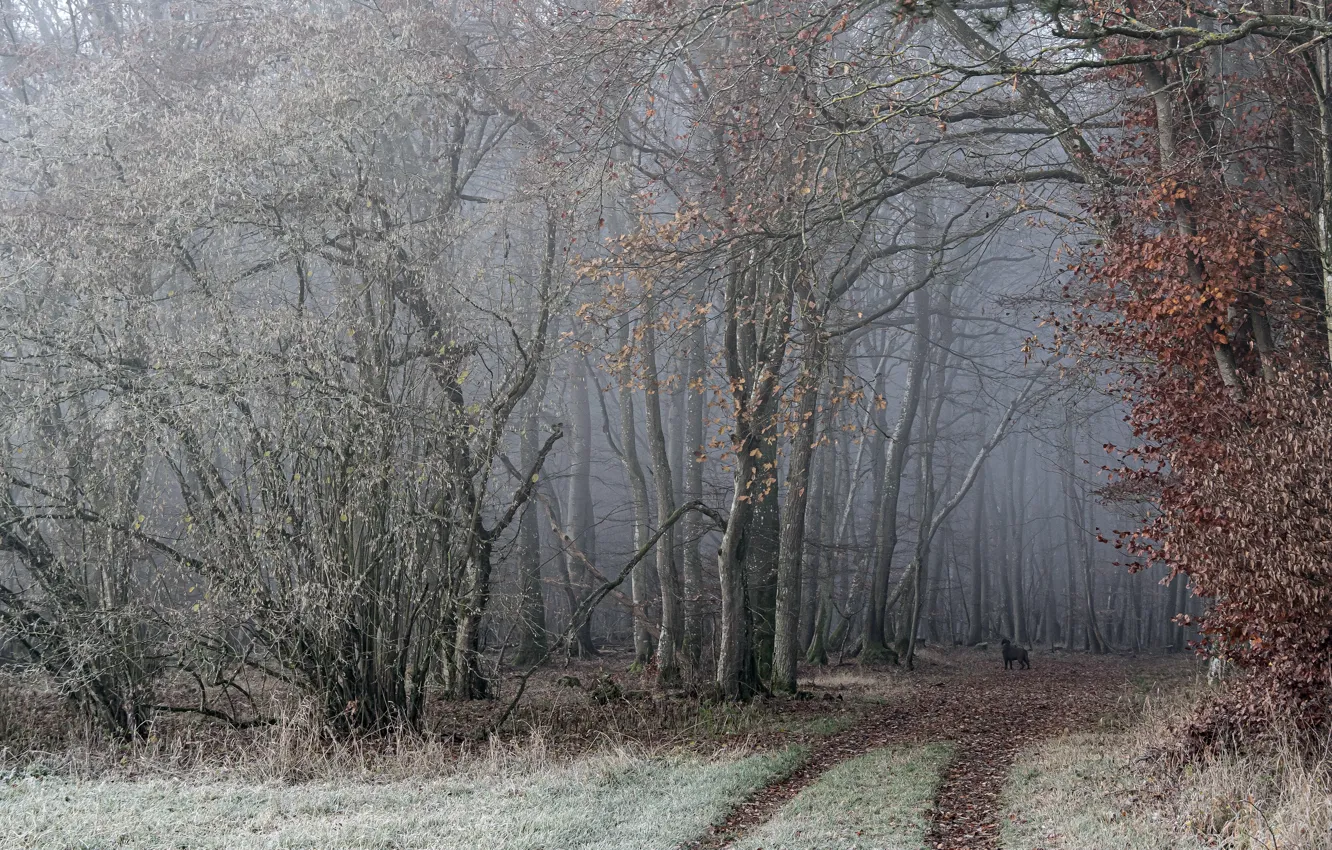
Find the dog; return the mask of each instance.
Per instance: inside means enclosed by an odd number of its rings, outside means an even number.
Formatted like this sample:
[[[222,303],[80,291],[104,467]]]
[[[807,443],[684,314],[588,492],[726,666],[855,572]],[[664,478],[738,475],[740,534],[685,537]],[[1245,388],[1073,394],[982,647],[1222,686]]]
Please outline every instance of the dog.
[[[1021,669],[1029,669],[1030,667],[1028,652],[1025,648],[1011,643],[1008,639],[1004,639],[1001,643],[1005,669],[1013,669],[1013,662],[1018,661]]]

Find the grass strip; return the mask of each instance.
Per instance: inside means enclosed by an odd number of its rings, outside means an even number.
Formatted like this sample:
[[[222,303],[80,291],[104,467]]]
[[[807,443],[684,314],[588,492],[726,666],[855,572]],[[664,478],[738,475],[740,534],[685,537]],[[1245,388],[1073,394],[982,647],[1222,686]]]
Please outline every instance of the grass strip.
[[[912,850],[921,847],[928,824],[927,813],[952,750],[949,744],[931,744],[923,746],[882,748],[838,764],[785,805],[771,820],[752,831],[734,847],[738,850]]]

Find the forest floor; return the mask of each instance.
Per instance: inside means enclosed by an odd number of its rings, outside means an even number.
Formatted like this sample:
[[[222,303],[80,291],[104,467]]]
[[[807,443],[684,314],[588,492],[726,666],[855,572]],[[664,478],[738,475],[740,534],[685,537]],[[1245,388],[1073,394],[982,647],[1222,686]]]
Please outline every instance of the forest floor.
[[[292,724],[246,744],[251,755],[220,758],[218,752],[239,742],[210,743],[195,757],[179,744],[159,743],[155,753],[128,752],[93,769],[26,767],[12,757],[0,774],[1,847],[259,848],[266,847],[538,848],[812,850],[834,847],[964,850],[1094,849],[1065,828],[1066,815],[1089,790],[1076,787],[1092,763],[1112,785],[1095,828],[1139,798],[1140,776],[1126,777],[1121,738],[1080,736],[1117,733],[1139,714],[1145,695],[1185,689],[1197,680],[1198,663],[1183,657],[1095,657],[1073,653],[1034,652],[1030,670],[1004,670],[997,651],[927,649],[913,672],[846,665],[805,671],[800,698],[767,698],[738,708],[652,692],[615,655],[543,671],[509,736],[463,754],[442,735],[427,750],[405,741],[394,754],[337,750]],[[1150,849],[1181,846],[1159,829],[1113,846]]]

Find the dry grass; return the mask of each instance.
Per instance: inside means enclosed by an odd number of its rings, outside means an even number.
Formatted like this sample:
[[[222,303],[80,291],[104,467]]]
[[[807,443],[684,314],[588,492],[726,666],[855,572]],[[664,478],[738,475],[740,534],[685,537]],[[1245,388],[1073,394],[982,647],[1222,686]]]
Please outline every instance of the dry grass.
[[[844,701],[851,701],[874,704],[886,704],[904,699],[913,683],[896,668],[870,668],[852,664],[833,667],[812,667],[802,670],[801,688],[842,697]]]
[[[1001,843],[1008,850],[1115,848],[1119,850],[1165,850],[1176,847],[1179,836],[1171,827],[1169,807],[1154,795],[1146,778],[1134,772],[1131,753],[1121,732],[1101,731],[1066,735],[1043,744],[1014,767],[1005,796]]]
[[[778,747],[788,742],[838,731],[845,727],[834,720],[798,720],[778,727],[761,706],[695,706],[689,717],[673,726],[657,717],[653,725],[659,734],[634,737],[631,731],[637,721],[605,724],[602,729],[588,732],[583,725],[559,726],[549,707],[541,707],[506,729],[505,733],[476,741],[396,729],[374,736],[344,736],[331,733],[312,704],[298,702],[283,706],[277,723],[241,731],[200,719],[167,718],[144,741],[111,741],[72,717],[66,736],[25,737],[0,744],[0,778],[62,776],[81,780],[198,776],[252,782],[350,779],[372,781],[445,777],[480,764],[533,757],[554,761],[625,749],[645,755],[686,751],[707,755]],[[776,737],[760,734],[763,729],[785,733]],[[636,706],[610,706],[629,713]]]
[[[1175,781],[1173,794],[1183,830],[1217,841],[1214,846],[1229,848],[1264,848],[1270,850],[1326,850],[1332,846],[1332,739],[1325,737],[1311,749],[1293,747],[1289,735],[1277,735],[1262,744],[1251,746],[1241,752],[1230,748],[1207,757],[1200,765],[1187,767]]]
[[[1332,846],[1332,742],[1325,740],[1311,748],[1295,748],[1293,735],[1273,734],[1265,741],[1224,749],[1176,769],[1146,755],[1161,751],[1165,732],[1209,693],[1201,679],[1154,681],[1124,696],[1121,710],[1099,729],[1062,736],[1044,743],[1014,766],[1005,802],[1003,845],[1007,850],[1114,848],[1125,850],[1168,850],[1191,847],[1217,847],[1229,850],[1326,850]]]
[[[87,737],[85,725],[52,688],[45,677],[29,671],[21,671],[0,667],[0,765],[24,752],[43,752],[58,749],[69,743]]]
[[[542,671],[524,705],[500,734],[478,743],[450,733],[482,727],[504,701],[432,704],[426,731],[354,737],[331,735],[316,706],[274,687],[257,709],[277,722],[242,730],[190,715],[161,715],[147,740],[130,743],[109,740],[88,727],[41,679],[10,675],[0,680],[0,848],[261,848],[473,847],[518,848],[664,848],[697,836],[753,789],[793,767],[803,751],[790,743],[842,730],[850,721],[833,713],[843,702],[758,701],[748,705],[717,705],[649,690],[641,678],[624,674],[614,658]],[[580,680],[576,686],[558,681],[573,674]]]
[[[501,690],[499,699],[469,703],[433,701],[422,729],[359,737],[333,736],[322,723],[317,706],[269,683],[257,683],[251,692],[264,695],[253,708],[275,722],[242,730],[190,714],[159,714],[147,739],[128,743],[107,738],[91,727],[40,677],[0,670],[0,777],[61,775],[81,778],[209,775],[247,781],[308,781],[321,779],[448,776],[461,765],[492,757],[495,746],[510,751],[533,749],[567,760],[624,746],[651,754],[689,750],[697,754],[777,747],[844,729],[851,721],[822,715],[847,711],[845,702],[796,703],[775,699],[744,704],[712,704],[687,696],[653,691],[641,677],[626,674],[627,660],[613,656],[539,671],[518,710],[497,736],[477,742],[476,732],[486,727],[504,707],[509,691]],[[191,694],[182,692],[174,702],[188,705]],[[559,683],[571,675],[578,685]]]

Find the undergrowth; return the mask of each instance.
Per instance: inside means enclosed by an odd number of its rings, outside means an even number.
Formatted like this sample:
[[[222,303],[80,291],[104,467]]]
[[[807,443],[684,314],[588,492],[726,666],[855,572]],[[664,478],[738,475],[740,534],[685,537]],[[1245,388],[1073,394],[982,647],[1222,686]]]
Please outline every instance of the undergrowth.
[[[337,735],[324,720],[319,706],[290,692],[270,689],[256,707],[270,722],[240,729],[206,718],[184,714],[158,714],[144,738],[129,741],[109,737],[83,719],[42,677],[0,670],[0,778],[59,775],[80,778],[208,775],[250,781],[309,781],[344,778],[429,778],[445,776],[502,752],[530,751],[566,760],[625,747],[645,754],[690,751],[698,755],[776,747],[842,731],[851,725],[856,707],[850,701],[796,705],[788,700],[760,700],[747,703],[715,703],[685,695],[649,690],[635,677],[594,668],[577,669],[581,680],[554,666],[536,676],[526,698],[500,730],[478,736],[506,705],[504,699],[463,703],[435,700],[424,724],[416,728],[387,728],[376,734]]]

